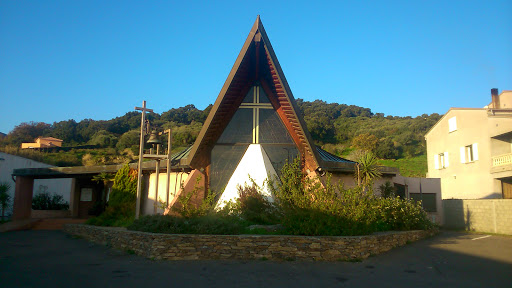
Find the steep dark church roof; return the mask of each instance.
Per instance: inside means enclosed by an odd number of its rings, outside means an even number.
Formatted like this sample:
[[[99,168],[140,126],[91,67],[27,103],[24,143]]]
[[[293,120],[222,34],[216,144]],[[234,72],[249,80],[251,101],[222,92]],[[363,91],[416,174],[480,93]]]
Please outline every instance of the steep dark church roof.
[[[318,153],[298,108],[290,88],[261,21],[258,16],[230,72],[200,133],[189,154],[188,162],[193,169],[207,165],[210,151],[240,105],[244,97],[255,81],[259,82],[269,97],[271,103],[296,144],[309,169],[315,169],[321,165],[323,160]]]

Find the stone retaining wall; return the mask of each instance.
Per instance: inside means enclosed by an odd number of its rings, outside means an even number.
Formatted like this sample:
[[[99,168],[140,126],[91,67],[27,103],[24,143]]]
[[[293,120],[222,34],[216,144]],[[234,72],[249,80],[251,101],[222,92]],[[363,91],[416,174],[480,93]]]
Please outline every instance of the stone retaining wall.
[[[313,260],[327,261],[357,259],[363,259],[389,250],[426,237],[434,235],[437,231],[421,231],[389,232],[366,236],[342,237],[333,237],[325,236],[319,237],[301,236],[261,235],[200,235],[178,234],[161,234],[131,231],[121,228],[111,228],[77,224],[68,224],[64,226],[64,231],[69,234],[82,237],[90,241],[122,250],[130,251],[147,258],[173,260],[214,259],[250,259]]]

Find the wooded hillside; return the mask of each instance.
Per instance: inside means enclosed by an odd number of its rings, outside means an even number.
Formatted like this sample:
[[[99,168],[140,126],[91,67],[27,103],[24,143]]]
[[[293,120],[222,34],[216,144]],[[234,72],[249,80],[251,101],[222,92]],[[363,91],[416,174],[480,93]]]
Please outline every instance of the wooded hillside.
[[[14,128],[7,136],[0,140],[0,150],[8,153],[20,155],[60,166],[89,165],[119,163],[133,160],[138,152],[140,117],[140,112],[129,112],[124,115],[110,120],[98,120],[86,119],[79,122],[72,120],[61,121],[50,124],[39,122],[22,123]],[[373,113],[370,109],[347,104],[328,103],[318,100],[310,102],[298,98],[297,103],[303,115],[309,130],[316,144],[334,154],[348,158],[352,158],[355,149],[372,150],[380,159],[406,159],[426,155],[424,135],[442,116],[435,113],[430,115],[424,114],[415,118],[409,117],[386,116],[381,113]],[[200,111],[193,105],[171,109],[161,114],[155,113],[147,113],[152,126],[161,129],[173,128],[173,152],[193,144],[212,106]],[[39,136],[50,136],[64,140],[63,146],[72,148],[54,153],[44,153],[37,151],[22,151],[18,148],[22,142],[31,142]],[[83,149],[85,145],[95,145],[93,149]]]

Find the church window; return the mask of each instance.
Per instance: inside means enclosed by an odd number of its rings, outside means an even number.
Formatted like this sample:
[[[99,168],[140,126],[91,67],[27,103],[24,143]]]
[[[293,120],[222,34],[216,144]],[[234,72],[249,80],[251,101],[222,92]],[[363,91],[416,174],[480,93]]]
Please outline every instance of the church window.
[[[249,144],[262,144],[262,147],[277,173],[279,173],[284,163],[293,161],[299,154],[294,142],[279,116],[272,105],[263,88],[258,85],[254,85],[249,91],[239,107],[219,138],[211,153],[211,176],[210,185],[212,190],[218,192],[223,190],[244,154]]]

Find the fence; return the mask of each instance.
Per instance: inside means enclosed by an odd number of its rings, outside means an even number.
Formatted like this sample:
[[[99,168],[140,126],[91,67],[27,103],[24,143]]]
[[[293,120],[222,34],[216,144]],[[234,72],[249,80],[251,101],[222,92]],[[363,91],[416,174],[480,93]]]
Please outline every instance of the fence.
[[[472,200],[450,199],[443,200],[444,218],[444,227],[452,229],[463,229],[469,231],[495,233],[512,235],[512,199],[490,199]]]

